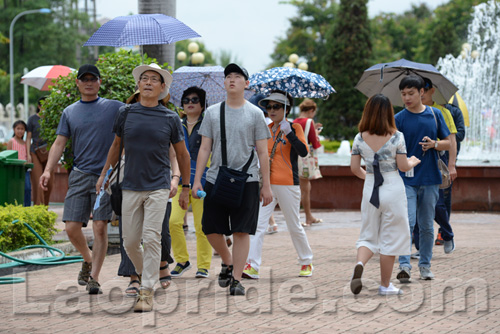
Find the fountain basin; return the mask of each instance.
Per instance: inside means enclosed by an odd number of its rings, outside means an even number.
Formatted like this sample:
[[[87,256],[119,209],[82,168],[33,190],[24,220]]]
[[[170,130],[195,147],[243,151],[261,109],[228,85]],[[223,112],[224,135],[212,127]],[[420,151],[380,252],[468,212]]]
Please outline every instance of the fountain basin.
[[[459,211],[481,211],[500,212],[500,167],[496,166],[473,166],[459,165],[457,168],[458,177],[453,184],[452,193],[452,209]],[[353,175],[349,165],[322,165],[320,168],[323,178],[311,181],[311,208],[334,209],[359,210],[361,206],[362,190],[364,181]]]

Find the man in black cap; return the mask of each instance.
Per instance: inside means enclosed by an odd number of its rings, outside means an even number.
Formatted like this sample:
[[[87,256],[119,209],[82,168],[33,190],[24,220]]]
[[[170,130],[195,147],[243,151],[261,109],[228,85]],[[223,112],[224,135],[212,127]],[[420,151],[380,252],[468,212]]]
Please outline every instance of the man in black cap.
[[[218,282],[221,287],[230,287],[230,295],[245,295],[245,290],[240,281],[249,250],[249,234],[255,234],[257,224],[260,199],[266,207],[272,200],[272,193],[270,184],[269,163],[267,141],[271,136],[262,112],[259,108],[244,99],[244,92],[249,84],[247,71],[236,64],[230,64],[224,69],[225,78],[224,83],[227,94],[224,111],[225,115],[225,127],[227,154],[227,167],[241,171],[245,165],[249,166],[247,172],[250,176],[246,181],[241,207],[234,207],[217,201],[216,195],[211,195],[222,163],[221,142],[221,127],[220,122],[221,102],[207,109],[202,125],[198,133],[202,136],[202,141],[198,156],[196,173],[192,190],[193,196],[197,197],[197,190],[203,190],[201,179],[210,155],[211,159],[210,167],[206,174],[204,209],[202,221],[202,228],[212,246],[220,255],[223,263]],[[228,249],[224,235],[233,235],[233,245],[232,254]],[[259,161],[263,188],[259,189]],[[255,146],[257,150],[258,160],[253,151]]]
[[[74,156],[73,168],[68,181],[68,190],[65,198],[63,220],[66,225],[65,229],[71,242],[81,254],[84,260],[78,276],[78,284],[86,285],[90,295],[102,293],[98,278],[107,250],[107,223],[111,218],[112,212],[109,195],[104,194],[100,201],[100,207],[93,212],[93,225],[94,241],[91,253],[81,227],[86,227],[96,198],[95,186],[106,160],[108,151],[114,139],[114,135],[112,131],[115,117],[119,108],[124,104],[118,101],[105,99],[98,96],[99,89],[102,82],[98,68],[93,65],[87,64],[80,67],[77,76],[76,83],[81,95],[81,100],[67,107],[63,112],[56,132],[57,137],[51,148],[44,172],[40,178],[41,189],[46,190],[51,177],[51,173],[58,164],[67,142],[71,137]]]

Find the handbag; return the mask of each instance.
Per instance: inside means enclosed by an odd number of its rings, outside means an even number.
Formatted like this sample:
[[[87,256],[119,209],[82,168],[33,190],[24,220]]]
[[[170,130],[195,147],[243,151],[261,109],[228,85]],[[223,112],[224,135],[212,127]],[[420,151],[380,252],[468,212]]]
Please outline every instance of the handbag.
[[[309,154],[305,157],[298,157],[298,169],[299,177],[302,178],[312,180],[318,179],[322,177],[319,166],[318,158],[315,154],[315,151],[311,145],[309,147]],[[305,135],[306,141],[308,141],[308,137],[312,122],[312,120],[308,118],[306,125],[305,131]]]
[[[117,216],[121,216],[122,208],[122,203],[123,197],[122,193],[121,184],[124,177],[120,178],[120,174],[121,166],[125,164],[124,162],[124,158],[121,157],[123,149],[123,145],[124,133],[122,133],[122,139],[120,142],[120,147],[118,155],[118,159],[117,166],[113,169],[117,169],[116,177],[114,179],[114,183],[111,183],[109,188],[111,189],[110,202],[113,210]],[[123,129],[125,129],[125,125],[129,110],[130,110],[130,105],[127,105],[124,112],[125,112],[123,125]],[[112,176],[110,174],[110,183]]]
[[[441,159],[440,154],[440,152],[437,152],[438,159],[437,164],[438,162],[438,168],[440,172],[442,177],[442,181],[440,185],[439,186],[440,189],[445,189],[451,186],[451,178],[448,167],[445,162]],[[431,106],[431,110],[435,119],[436,127],[437,129],[438,127],[437,120],[434,112]]]
[[[49,152],[47,149],[47,144],[44,144],[35,149],[35,153],[39,161],[43,164],[47,162],[48,158]]]
[[[249,159],[241,171],[230,168],[227,165],[227,151],[226,144],[225,121],[225,102],[222,102],[220,110],[221,143],[222,159],[222,164],[219,168],[218,174],[214,185],[210,194],[211,199],[218,203],[228,207],[237,208],[241,206],[244,194],[244,191],[247,179],[251,176],[247,172],[253,159],[254,153],[253,148]]]

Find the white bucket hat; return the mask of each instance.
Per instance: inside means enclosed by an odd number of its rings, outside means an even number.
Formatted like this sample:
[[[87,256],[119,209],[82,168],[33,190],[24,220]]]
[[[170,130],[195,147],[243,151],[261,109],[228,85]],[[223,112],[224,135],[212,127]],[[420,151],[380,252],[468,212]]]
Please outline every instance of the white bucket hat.
[[[160,95],[158,99],[161,100],[166,97],[169,93],[169,89],[173,79],[172,75],[170,74],[168,70],[161,69],[160,65],[153,63],[149,65],[141,65],[137,67],[133,70],[132,74],[136,82],[136,83],[140,81],[140,77],[143,73],[147,71],[154,71],[158,73],[164,78],[165,88]]]

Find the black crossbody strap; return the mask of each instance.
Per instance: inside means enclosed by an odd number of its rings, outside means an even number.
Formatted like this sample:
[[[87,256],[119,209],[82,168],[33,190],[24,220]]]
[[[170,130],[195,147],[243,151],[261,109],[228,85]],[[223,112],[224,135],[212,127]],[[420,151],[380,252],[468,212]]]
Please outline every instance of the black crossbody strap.
[[[227,166],[227,144],[225,128],[225,101],[221,103],[220,110],[220,117],[221,139],[222,162],[222,166]],[[254,152],[253,148],[249,159],[243,168],[243,172],[247,172],[250,166],[253,159],[254,153]]]
[[[122,135],[120,143],[120,149],[118,155],[118,164],[117,177],[116,181],[118,186],[119,186],[121,163],[121,156],[123,149],[124,134],[126,121],[128,115],[129,109],[130,111],[131,105],[129,104],[127,105],[126,106],[124,112],[124,118]]]

